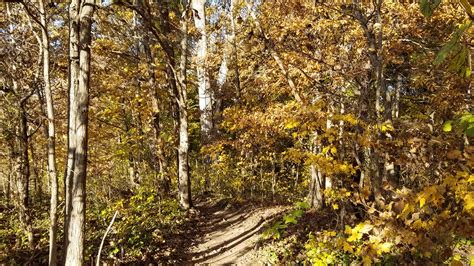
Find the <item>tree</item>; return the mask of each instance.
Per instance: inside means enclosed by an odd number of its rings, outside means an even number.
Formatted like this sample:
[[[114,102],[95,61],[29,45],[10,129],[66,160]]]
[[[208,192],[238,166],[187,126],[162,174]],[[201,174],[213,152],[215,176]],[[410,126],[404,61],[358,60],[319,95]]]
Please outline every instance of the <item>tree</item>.
[[[181,205],[184,209],[188,209],[192,207],[191,187],[191,180],[189,170],[189,140],[188,123],[187,82],[186,78],[188,41],[187,36],[187,18],[188,2],[184,1],[180,3],[181,8],[179,40],[179,48],[180,56],[178,61],[172,42],[170,38],[172,34],[170,12],[172,6],[168,3],[158,3],[159,10],[158,23],[154,23],[155,18],[152,14],[151,6],[139,1],[137,5],[125,2],[120,4],[132,9],[138,13],[142,19],[146,29],[152,33],[164,53],[165,70],[169,93],[177,110],[177,115],[176,120],[178,139],[177,155],[178,181],[178,197]]]
[[[200,111],[201,131],[202,141],[204,145],[209,142],[213,128],[213,100],[207,64],[207,38],[206,27],[205,0],[191,0],[191,7],[193,11],[194,24],[199,34],[196,45],[196,67],[198,87],[199,107]]]
[[[66,183],[66,202],[65,237],[65,265],[82,265],[84,261],[83,255],[84,249],[85,212],[86,194],[87,159],[88,144],[88,112],[89,104],[91,45],[91,38],[92,18],[96,3],[92,0],[74,0],[69,4],[70,32],[69,42],[70,50],[69,58],[70,64],[69,104],[68,165],[65,183]]]
[[[50,216],[49,263],[51,265],[57,265],[57,220],[58,192],[58,182],[56,166],[56,161],[55,120],[53,99],[52,95],[50,77],[50,56],[49,39],[47,15],[44,2],[43,0],[38,0],[38,7],[39,19],[32,12],[29,8],[28,5],[23,2],[22,3],[29,15],[41,28],[41,37],[40,50],[43,57],[42,59],[43,73],[45,106],[47,121],[47,128],[46,132],[47,142],[47,170],[49,178],[51,194],[50,201]]]

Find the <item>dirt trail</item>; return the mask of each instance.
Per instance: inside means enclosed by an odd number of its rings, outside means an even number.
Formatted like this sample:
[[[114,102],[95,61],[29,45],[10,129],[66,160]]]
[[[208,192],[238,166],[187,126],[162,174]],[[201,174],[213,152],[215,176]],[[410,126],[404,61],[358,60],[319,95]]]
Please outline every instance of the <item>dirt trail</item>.
[[[253,252],[263,230],[265,225],[269,224],[277,215],[285,210],[285,207],[280,206],[264,207],[253,207],[249,206],[235,207],[229,205],[225,199],[213,204],[206,202],[199,203],[196,207],[199,213],[196,222],[195,234],[190,250],[189,263],[200,265],[220,265],[224,264],[241,265],[246,265],[258,263],[258,259]]]

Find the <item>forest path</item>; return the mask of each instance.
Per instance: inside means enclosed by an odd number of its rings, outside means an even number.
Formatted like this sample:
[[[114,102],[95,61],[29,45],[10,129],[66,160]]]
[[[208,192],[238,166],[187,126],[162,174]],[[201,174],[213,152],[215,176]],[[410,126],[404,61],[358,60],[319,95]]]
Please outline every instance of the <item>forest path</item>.
[[[200,265],[220,265],[224,264],[241,265],[246,265],[258,263],[258,258],[253,254],[258,241],[260,238],[265,226],[269,224],[281,213],[287,208],[280,206],[254,207],[249,205],[243,206],[233,206],[226,200],[221,200],[217,202],[201,202],[195,205],[198,212],[194,230],[193,242],[189,250],[190,254],[189,263]]]

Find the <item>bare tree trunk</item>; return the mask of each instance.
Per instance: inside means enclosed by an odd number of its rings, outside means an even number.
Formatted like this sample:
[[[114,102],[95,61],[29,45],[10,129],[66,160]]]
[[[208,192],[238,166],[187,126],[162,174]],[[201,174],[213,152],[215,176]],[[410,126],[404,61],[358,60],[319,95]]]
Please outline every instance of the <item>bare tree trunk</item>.
[[[399,106],[400,96],[400,92],[402,85],[402,78],[403,78],[401,74],[398,74],[397,76],[397,80],[396,80],[394,96],[392,110],[392,117],[394,118],[398,118],[399,116]]]
[[[77,91],[69,91],[76,94],[76,98],[71,104],[70,108],[77,110],[76,116],[72,118],[75,119],[75,133],[74,137],[75,145],[74,161],[72,179],[72,185],[69,191],[71,194],[69,198],[70,202],[69,222],[65,234],[67,241],[65,260],[65,265],[82,265],[84,261],[83,255],[84,247],[85,212],[86,194],[87,152],[87,139],[89,97],[90,75],[90,53],[91,35],[92,17],[94,10],[94,0],[88,0],[78,3],[77,0],[72,1],[80,5],[78,20],[79,24],[77,28],[71,30],[77,29],[79,40],[78,46],[80,71],[78,77],[71,77],[73,83],[78,82]],[[75,40],[70,40],[70,42],[77,41]],[[71,89],[77,88],[73,86]],[[73,79],[77,78],[77,81]]]
[[[65,234],[64,241],[64,256],[66,256],[66,252],[69,244],[67,235],[71,213],[72,177],[74,170],[74,166],[76,146],[76,117],[77,115],[76,94],[78,90],[79,64],[79,20],[80,0],[71,0],[69,7],[69,81],[68,104],[68,138],[67,161],[64,177],[65,195],[65,207],[64,230]]]
[[[309,186],[309,190],[308,199],[309,203],[312,208],[319,209],[323,207],[324,203],[323,191],[325,182],[323,175],[318,166],[313,163],[310,166],[310,174],[311,178]],[[319,144],[317,143],[318,133],[314,131],[314,136],[312,137],[311,144],[312,148],[311,153],[317,154],[320,150]]]
[[[240,77],[240,73],[238,63],[238,55],[236,41],[236,30],[234,16],[234,10],[236,2],[236,0],[231,0],[230,7],[230,14],[231,30],[229,40],[231,44],[232,48],[231,56],[232,60],[232,64],[234,65],[235,77],[235,85],[237,102],[241,102],[241,92]]]
[[[179,138],[178,157],[179,197],[181,206],[187,209],[192,208],[191,191],[191,184],[189,172],[189,164],[188,160],[189,144],[187,109],[187,88],[186,73],[187,68],[186,64],[187,60],[187,19],[185,15],[181,19],[181,30],[183,35],[181,41],[180,72],[178,76],[178,94],[179,116]],[[186,7],[186,0],[183,1],[183,6]],[[186,10],[182,12],[185,14]]]
[[[197,63],[196,67],[198,87],[199,103],[201,126],[201,135],[203,144],[207,144],[211,136],[213,128],[213,122],[212,95],[207,66],[207,43],[206,24],[205,7],[204,9],[205,0],[192,0],[191,5],[193,12],[195,26],[200,35],[197,41],[196,54],[196,59]]]
[[[310,164],[310,170],[311,178],[309,192],[308,198],[310,206],[313,208],[317,209],[321,209],[323,206],[323,191],[322,184],[321,175],[317,168],[313,163],[311,166]]]
[[[385,86],[385,80],[383,70],[383,48],[382,37],[383,33],[382,29],[381,12],[381,8],[384,0],[377,0],[375,8],[376,8],[376,14],[375,18],[376,20],[374,26],[378,24],[377,29],[376,48],[376,65],[375,63],[376,71],[376,105],[375,107],[377,124],[380,131],[381,129],[383,116],[380,101],[385,99],[382,99],[382,95],[386,89]],[[373,186],[376,203],[380,206],[383,205],[382,182],[386,177],[384,174],[384,168],[383,155],[376,149],[374,149],[374,167],[375,171]],[[381,137],[380,132],[377,141],[379,144]],[[391,115],[391,111],[387,113]],[[385,104],[382,105],[386,106]]]
[[[206,0],[191,0],[191,7],[193,11],[194,24],[200,35],[197,41],[196,54],[196,67],[198,87],[198,98],[200,114],[201,132],[201,144],[205,145],[209,144],[214,130],[213,101],[214,101],[211,89],[207,64],[207,42],[206,23],[205,4]],[[205,190],[209,190],[210,183],[208,169],[210,162],[209,156],[205,156],[205,158],[202,158],[203,163],[205,184],[204,183]]]
[[[51,192],[50,205],[50,216],[49,261],[49,265],[57,265],[57,247],[56,243],[57,233],[57,216],[58,194],[58,185],[55,152],[55,128],[54,121],[55,121],[53,100],[50,79],[50,66],[48,24],[47,23],[46,14],[43,0],[39,0],[39,10],[41,26],[41,42],[43,53],[43,68],[44,90],[44,94],[46,105],[46,113],[48,122],[47,131],[47,136],[48,140],[47,147],[47,169],[50,185]]]
[[[24,229],[28,239],[28,245],[31,250],[34,250],[34,245],[32,221],[29,206],[29,193],[30,171],[28,147],[28,124],[27,119],[26,102],[31,95],[23,97],[20,101],[18,122],[18,149],[16,153],[16,167],[15,171],[17,176],[16,180],[16,184],[18,196],[18,206],[21,223]],[[16,82],[14,82],[14,86],[16,87]]]

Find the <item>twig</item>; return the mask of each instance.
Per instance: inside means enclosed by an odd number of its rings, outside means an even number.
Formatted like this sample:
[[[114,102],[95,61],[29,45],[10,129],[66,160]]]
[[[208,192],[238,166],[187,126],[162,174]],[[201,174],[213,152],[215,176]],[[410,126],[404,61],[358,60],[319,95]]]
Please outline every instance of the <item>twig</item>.
[[[118,213],[118,210],[116,210],[114,215],[103,237],[101,242],[97,256],[96,266],[100,266],[100,256],[103,246],[105,239],[113,224],[116,217]]]

